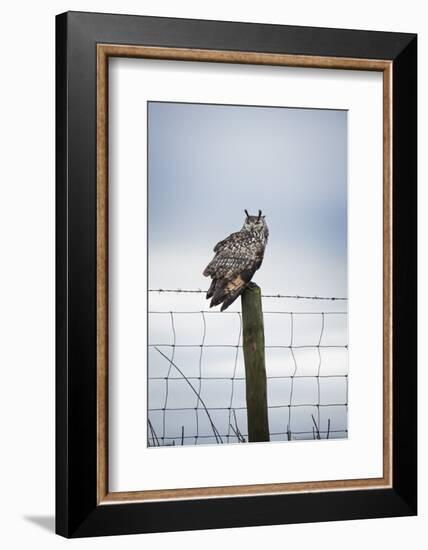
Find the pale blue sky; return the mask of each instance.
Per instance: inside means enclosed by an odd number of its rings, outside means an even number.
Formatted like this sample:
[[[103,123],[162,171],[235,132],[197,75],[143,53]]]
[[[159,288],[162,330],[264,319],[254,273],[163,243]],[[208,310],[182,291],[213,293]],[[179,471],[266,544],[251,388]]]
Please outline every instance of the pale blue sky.
[[[245,207],[255,214],[261,208],[271,231],[265,263],[257,277],[268,291],[303,294],[346,294],[347,220],[347,113],[343,111],[163,103],[150,102],[149,107],[149,218],[150,286],[166,285],[170,287],[200,286],[205,284],[201,272],[209,259],[213,245],[242,225]],[[169,249],[173,259],[179,253],[186,256],[186,270],[164,272]]]

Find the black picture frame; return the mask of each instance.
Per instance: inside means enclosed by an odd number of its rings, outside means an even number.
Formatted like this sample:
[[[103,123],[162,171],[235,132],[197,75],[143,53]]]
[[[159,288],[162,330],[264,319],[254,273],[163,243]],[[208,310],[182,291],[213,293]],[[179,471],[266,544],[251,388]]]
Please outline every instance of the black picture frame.
[[[134,16],[69,12],[56,17],[56,360],[56,533],[66,537],[76,537],[311,522],[416,515],[417,509],[417,212],[417,35],[410,34]],[[96,47],[98,43],[315,56],[327,56],[392,61],[392,179],[392,266],[393,282],[392,295],[393,429],[393,480],[391,488],[351,490],[167,501],[97,504],[97,396],[96,227],[97,120],[96,115]]]

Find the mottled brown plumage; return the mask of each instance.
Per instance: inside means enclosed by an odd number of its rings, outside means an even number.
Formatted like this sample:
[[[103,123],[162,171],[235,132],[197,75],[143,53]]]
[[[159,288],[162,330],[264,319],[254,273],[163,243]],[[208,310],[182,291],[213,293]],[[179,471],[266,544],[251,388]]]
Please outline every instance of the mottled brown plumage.
[[[222,304],[221,312],[235,301],[242,292],[262,263],[269,233],[265,220],[259,209],[259,214],[251,217],[246,210],[246,217],[242,229],[230,235],[225,239],[216,244],[214,248],[215,256],[205,269],[202,275],[212,277],[212,282],[205,298],[212,298],[210,307]]]

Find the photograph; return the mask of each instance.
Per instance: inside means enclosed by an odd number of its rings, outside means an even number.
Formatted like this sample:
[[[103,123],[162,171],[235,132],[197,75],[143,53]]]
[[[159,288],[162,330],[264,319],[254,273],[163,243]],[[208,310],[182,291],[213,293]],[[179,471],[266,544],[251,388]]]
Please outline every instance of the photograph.
[[[295,108],[272,105],[234,105],[151,101],[147,102],[148,253],[148,313],[147,446],[153,448],[169,446],[307,441],[348,438],[348,409],[351,416],[353,403],[348,403],[348,160],[348,114],[346,110]]]

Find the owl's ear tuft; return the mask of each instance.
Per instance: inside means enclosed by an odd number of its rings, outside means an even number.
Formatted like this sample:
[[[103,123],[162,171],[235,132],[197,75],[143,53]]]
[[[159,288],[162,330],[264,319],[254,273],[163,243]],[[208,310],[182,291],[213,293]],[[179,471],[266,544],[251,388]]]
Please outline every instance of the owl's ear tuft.
[[[247,219],[248,218],[250,217],[248,211],[245,209],[244,211],[246,215]]]
[[[262,215],[262,211],[259,209],[258,213],[258,217],[257,221],[260,221]]]

